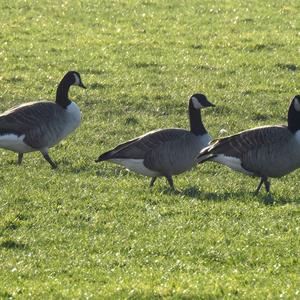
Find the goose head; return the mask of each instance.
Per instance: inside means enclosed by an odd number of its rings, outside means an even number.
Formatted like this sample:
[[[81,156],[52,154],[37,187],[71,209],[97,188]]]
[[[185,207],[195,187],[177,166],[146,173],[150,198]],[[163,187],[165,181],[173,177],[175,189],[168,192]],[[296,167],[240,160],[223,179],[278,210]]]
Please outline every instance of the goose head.
[[[288,127],[291,132],[294,133],[299,130],[300,130],[300,95],[297,95],[293,97],[289,108],[288,115]]]
[[[86,88],[82,82],[81,77],[79,73],[75,71],[70,71],[68,72],[67,72],[62,80],[70,86],[72,85],[76,85],[82,88],[86,89]]]
[[[202,122],[201,113],[201,109],[207,107],[214,107],[215,105],[208,101],[205,95],[199,93],[197,94],[192,95],[189,101],[189,113],[190,125],[190,129],[192,133],[198,136],[203,136],[201,135],[207,134],[207,132]]]
[[[201,108],[210,107],[214,107],[215,105],[208,101],[205,95],[201,94],[193,94],[190,99],[190,103],[191,107],[195,109],[196,110],[200,110]]]
[[[68,97],[68,92],[71,85],[76,85],[81,87],[85,89],[86,88],[82,82],[81,78],[79,73],[75,71],[70,71],[65,74],[63,78],[60,82],[57,88],[56,97],[56,103],[62,107],[67,109],[67,106],[72,103],[71,102]]]

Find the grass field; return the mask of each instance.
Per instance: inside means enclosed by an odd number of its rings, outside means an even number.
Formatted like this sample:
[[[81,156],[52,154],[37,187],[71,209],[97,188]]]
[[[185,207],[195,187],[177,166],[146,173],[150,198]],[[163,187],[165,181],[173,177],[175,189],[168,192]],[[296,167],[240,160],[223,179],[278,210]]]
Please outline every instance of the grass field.
[[[205,164],[174,178],[175,186],[182,192],[174,194],[168,189],[165,179],[159,179],[151,192],[148,188],[149,179],[128,172],[122,168],[108,163],[94,164],[98,155],[121,142],[156,128],[173,127],[188,128],[187,102],[192,93],[203,92],[217,107],[203,111],[204,122],[211,135],[216,138],[222,128],[231,134],[257,125],[286,123],[286,116],[291,96],[300,93],[299,56],[300,52],[299,1],[151,1],[0,1],[0,111],[24,102],[55,98],[56,86],[67,70],[77,70],[88,88],[86,92],[74,86],[69,95],[81,108],[83,115],[82,124],[74,134],[51,150],[50,155],[59,163],[59,170],[53,171],[39,153],[25,154],[23,166],[15,166],[17,154],[4,150],[0,150],[0,299],[113,299],[117,298],[150,299],[300,299],[300,234],[300,170],[280,179],[271,180],[274,205],[265,205],[265,191],[258,196],[252,196],[259,180],[247,177],[215,164]]]

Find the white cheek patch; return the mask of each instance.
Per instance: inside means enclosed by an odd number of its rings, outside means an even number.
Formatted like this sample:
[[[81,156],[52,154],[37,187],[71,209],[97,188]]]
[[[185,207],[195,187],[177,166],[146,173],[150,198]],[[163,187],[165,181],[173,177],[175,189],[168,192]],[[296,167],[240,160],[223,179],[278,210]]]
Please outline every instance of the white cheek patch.
[[[300,105],[299,100],[300,99],[296,98],[294,100],[294,107],[296,111],[300,112]]]
[[[80,80],[79,76],[75,73],[74,74],[75,81],[74,85],[79,85],[80,84]]]
[[[196,97],[192,97],[192,102],[195,109],[199,109],[203,107],[200,103],[198,99]]]

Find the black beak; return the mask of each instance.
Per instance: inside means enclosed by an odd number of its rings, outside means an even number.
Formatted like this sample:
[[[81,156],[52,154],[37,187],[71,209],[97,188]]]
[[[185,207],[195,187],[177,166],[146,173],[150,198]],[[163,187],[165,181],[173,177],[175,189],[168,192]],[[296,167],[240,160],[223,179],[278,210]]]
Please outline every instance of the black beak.
[[[215,107],[215,105],[207,100],[207,102],[203,105],[206,107]]]
[[[80,81],[79,87],[86,89],[86,85],[85,87],[84,84],[81,82]]]

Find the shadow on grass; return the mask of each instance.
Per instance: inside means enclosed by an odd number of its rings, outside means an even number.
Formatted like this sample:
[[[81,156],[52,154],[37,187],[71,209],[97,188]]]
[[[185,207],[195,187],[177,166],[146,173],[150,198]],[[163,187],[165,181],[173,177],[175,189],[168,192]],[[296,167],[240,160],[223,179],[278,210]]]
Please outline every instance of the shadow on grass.
[[[26,245],[23,243],[17,242],[13,240],[9,239],[4,241],[0,244],[0,248],[13,249],[20,249],[22,250],[26,248]]]
[[[134,62],[136,63],[132,63],[130,66],[130,67],[137,68],[159,68],[163,66],[161,65],[156,63],[150,62],[151,63],[143,62]]]
[[[7,82],[12,83],[16,83],[24,81],[24,79],[20,77],[16,76],[12,77],[6,80]]]
[[[202,191],[196,187],[188,187],[182,191],[182,194],[188,197],[195,198],[200,199],[198,200],[217,201],[226,201],[232,199],[244,199],[246,193],[242,191],[238,192],[225,192],[221,193],[209,192]]]
[[[8,292],[0,290],[0,298],[3,299],[13,299],[13,295]]]
[[[77,174],[82,173],[91,172],[91,168],[92,169],[90,166],[86,165],[86,166],[70,167],[68,169],[69,172],[72,173]]]
[[[295,198],[297,199],[292,199],[282,196],[268,196],[271,197],[272,197],[273,202],[272,204],[276,205],[280,205],[293,204],[291,203],[295,204],[300,205],[300,197]],[[267,198],[269,197],[266,195],[263,197]]]
[[[99,89],[103,89],[110,88],[111,86],[110,84],[94,83],[93,83],[88,86],[90,87],[88,88],[97,90]]]
[[[279,63],[275,65],[277,67],[283,70],[293,71],[293,72],[297,71],[298,67],[294,64],[287,64],[283,63]]]
[[[238,200],[242,201],[246,198],[246,199],[253,198],[253,201],[258,201],[266,205],[284,205],[293,203],[300,204],[300,197],[296,199],[290,199],[283,196],[277,196],[272,194],[269,194],[262,192],[260,194],[256,195],[252,192],[247,191],[229,192],[218,193],[212,192],[206,192],[202,191],[196,187],[188,187],[177,194],[184,195],[188,197],[199,199],[199,200],[216,201]]]
[[[127,298],[133,300],[143,299],[148,300],[175,299],[187,299],[185,300],[194,299],[216,299],[220,297],[218,297],[214,298],[213,296],[209,295],[208,296],[203,298],[199,297],[199,295],[194,293],[183,293],[171,291],[167,292],[165,292],[162,294],[153,292],[149,292],[145,291],[146,292],[131,291],[124,289],[111,295],[110,299],[123,299]],[[130,295],[128,298],[129,293]]]
[[[202,190],[195,186],[190,186],[183,189],[177,189],[173,190],[169,187],[167,182],[163,182],[165,183],[160,187],[153,186],[152,190],[147,183],[145,186],[145,192],[157,191],[165,195],[184,196],[201,200],[208,201],[214,201],[218,202],[230,200],[236,200],[240,201],[249,200],[250,197],[254,201],[258,201],[263,203],[267,205],[284,205],[293,203],[296,204],[300,204],[300,197],[293,199],[282,196],[274,196],[271,192],[271,195],[261,191],[258,195],[255,195],[253,191],[245,190],[236,191],[230,192],[227,191],[223,192],[207,192]],[[134,173],[129,173],[121,167],[117,167],[112,171],[107,171],[109,170],[98,168],[100,169],[95,170],[95,175],[100,178],[105,179],[112,176],[118,177],[123,176],[127,176]],[[86,165],[78,167],[69,167],[64,169],[64,173],[66,170],[71,173],[91,172],[92,168],[94,170],[90,165]],[[67,166],[71,164],[65,162],[60,164]]]
[[[74,161],[66,159],[67,158],[63,158],[59,160],[54,161],[57,163],[58,167],[58,168],[53,171],[72,173],[75,174],[90,172],[92,172],[93,168],[93,159],[90,160],[91,164],[88,164],[74,165]]]
[[[104,70],[99,70],[88,68],[84,70],[83,69],[83,73],[89,73],[95,75],[101,75],[106,74],[106,71]]]

